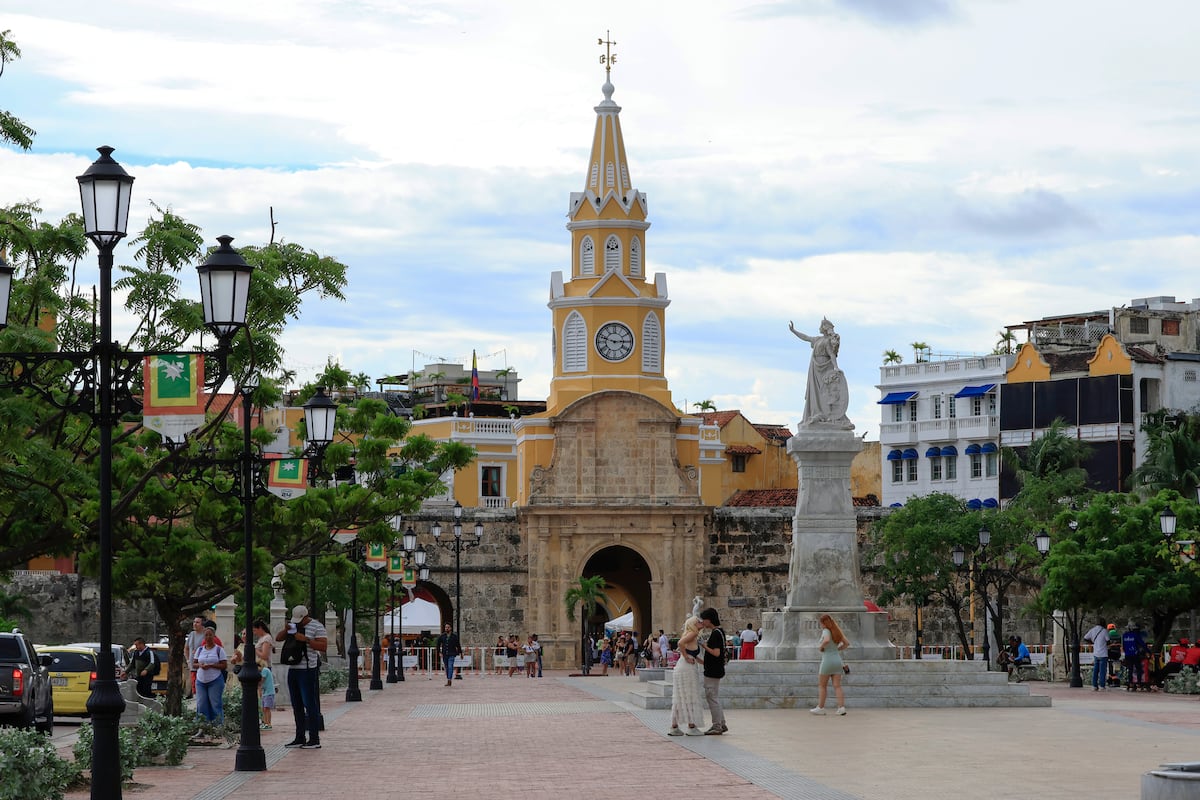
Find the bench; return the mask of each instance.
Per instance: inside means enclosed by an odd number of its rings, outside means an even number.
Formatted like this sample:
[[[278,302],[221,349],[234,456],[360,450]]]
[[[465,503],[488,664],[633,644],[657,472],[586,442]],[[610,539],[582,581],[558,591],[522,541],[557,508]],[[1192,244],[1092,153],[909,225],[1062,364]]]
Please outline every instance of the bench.
[[[1044,668],[1047,663],[1047,653],[1031,653],[1030,658],[1030,663],[1017,665],[1013,673],[1017,682],[1022,682],[1026,680],[1036,678],[1040,669]]]

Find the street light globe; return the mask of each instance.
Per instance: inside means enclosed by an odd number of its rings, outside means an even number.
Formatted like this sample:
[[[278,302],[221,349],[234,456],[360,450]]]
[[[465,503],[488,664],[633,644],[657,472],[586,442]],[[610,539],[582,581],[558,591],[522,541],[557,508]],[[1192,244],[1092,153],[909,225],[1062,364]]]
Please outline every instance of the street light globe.
[[[325,387],[318,387],[315,393],[303,407],[309,444],[318,447],[326,446],[333,441],[336,425],[336,417],[337,405],[327,396]]]
[[[1174,537],[1177,527],[1177,516],[1170,507],[1166,507],[1160,515],[1160,527],[1163,537],[1169,541]]]
[[[77,177],[80,192],[85,234],[101,249],[111,248],[126,235],[130,208],[131,191],[134,180],[110,155],[115,149],[106,145],[96,148],[101,155],[83,174]]]
[[[224,235],[218,237],[219,245],[197,269],[200,281],[202,306],[205,326],[224,341],[246,324],[249,287],[253,269],[231,245],[232,237]]]

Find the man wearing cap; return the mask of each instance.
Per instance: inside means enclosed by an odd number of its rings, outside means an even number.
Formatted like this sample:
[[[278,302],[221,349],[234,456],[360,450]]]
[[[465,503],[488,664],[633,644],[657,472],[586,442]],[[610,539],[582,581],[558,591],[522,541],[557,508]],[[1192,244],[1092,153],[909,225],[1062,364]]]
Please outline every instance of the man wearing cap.
[[[1094,691],[1106,691],[1108,670],[1108,628],[1102,623],[1098,623],[1085,634],[1085,641],[1092,643],[1093,655],[1092,682]]]
[[[298,664],[289,666],[287,682],[292,705],[296,729],[295,738],[284,747],[301,747],[305,749],[319,749],[321,745],[319,734],[320,718],[317,712],[320,653],[327,651],[327,631],[325,626],[311,617],[306,606],[297,604],[292,611],[291,621],[275,635],[276,642],[292,638],[306,646],[305,658]]]

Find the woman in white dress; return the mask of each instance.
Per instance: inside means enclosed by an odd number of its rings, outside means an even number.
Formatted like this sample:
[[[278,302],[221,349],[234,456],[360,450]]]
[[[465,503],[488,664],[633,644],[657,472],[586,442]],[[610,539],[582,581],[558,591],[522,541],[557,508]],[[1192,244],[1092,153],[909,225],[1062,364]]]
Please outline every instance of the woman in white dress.
[[[844,664],[841,653],[850,646],[842,630],[829,614],[822,614],[819,618],[821,634],[818,650],[822,653],[819,671],[819,689],[817,706],[810,710],[814,715],[824,715],[829,680],[832,680],[838,705],[837,715],[846,715],[844,694],[842,687],[842,679]]]
[[[686,725],[686,735],[703,735],[703,703],[704,695],[701,674],[699,635],[699,620],[694,616],[687,619],[677,646],[680,656],[673,670],[673,680],[670,736],[684,735],[681,725]]]

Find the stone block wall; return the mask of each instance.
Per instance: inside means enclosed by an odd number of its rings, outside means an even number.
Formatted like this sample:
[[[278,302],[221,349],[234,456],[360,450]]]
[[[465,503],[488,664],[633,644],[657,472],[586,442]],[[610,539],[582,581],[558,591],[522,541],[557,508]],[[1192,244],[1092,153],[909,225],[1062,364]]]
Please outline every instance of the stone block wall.
[[[0,589],[8,594],[19,596],[32,613],[32,619],[18,621],[19,626],[37,644],[60,644],[76,641],[99,641],[99,588],[96,580],[73,574],[40,571],[15,571]],[[150,601],[116,601],[113,610],[113,642],[129,646],[136,635],[155,642],[163,629]]]

